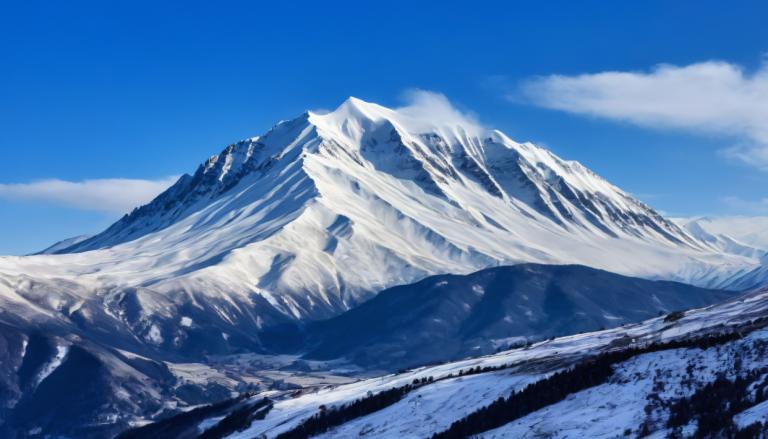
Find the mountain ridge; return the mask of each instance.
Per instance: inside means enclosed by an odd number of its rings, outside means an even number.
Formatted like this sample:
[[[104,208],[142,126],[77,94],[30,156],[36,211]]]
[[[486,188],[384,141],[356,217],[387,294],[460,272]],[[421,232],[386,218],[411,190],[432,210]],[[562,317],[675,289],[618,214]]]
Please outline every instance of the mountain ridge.
[[[265,143],[278,131],[289,137],[296,133],[282,133],[286,126],[313,130],[320,142],[307,146],[304,153],[316,153],[325,148],[331,155],[338,153],[364,155],[376,147],[376,130],[388,131],[391,141],[397,143],[394,153],[402,157],[399,167],[388,163],[382,164],[387,172],[403,174],[404,169],[414,168],[418,175],[412,176],[426,186],[421,188],[440,195],[441,189],[437,181],[445,181],[446,177],[459,178],[459,169],[468,173],[462,177],[474,177],[488,192],[506,199],[522,200],[516,190],[512,197],[500,187],[497,179],[488,172],[488,167],[494,167],[492,147],[502,151],[502,164],[511,164],[510,159],[503,157],[505,151],[527,158],[526,166],[536,165],[521,172],[530,174],[536,172],[535,167],[549,164],[549,175],[535,174],[528,183],[540,183],[550,177],[549,185],[564,186],[566,198],[577,201],[580,194],[573,193],[573,185],[579,181],[602,195],[613,192],[619,195],[619,204],[636,206],[648,211],[653,218],[664,226],[660,232],[678,235],[672,238],[693,243],[675,224],[665,219],[646,205],[630,197],[576,161],[565,161],[544,150],[529,143],[517,144],[497,130],[490,130],[484,144],[478,144],[481,140],[470,138],[462,127],[450,129],[431,127],[436,131],[421,135],[422,139],[402,139],[411,135],[401,124],[408,124],[408,118],[403,118],[394,111],[350,97],[334,112],[324,115],[318,115],[308,112],[293,120],[281,122],[264,135],[248,139],[228,146],[219,154],[213,156],[200,166],[194,175],[185,174],[170,188],[150,203],[136,209],[102,233],[62,250],[58,253],[89,250],[123,242],[124,240],[95,244],[113,229],[135,221],[146,211],[162,209],[168,210],[171,204],[191,195],[222,193],[233,187],[243,176],[267,167],[284,158],[285,152],[269,151]],[[443,153],[453,152],[446,138],[470,143],[455,157],[461,164],[448,163],[446,157],[438,155],[429,156],[431,146]],[[566,209],[554,206],[559,200],[540,198],[535,202],[550,209],[549,217],[562,224],[563,216],[570,217]],[[581,199],[593,214],[601,214],[590,201]],[[560,168],[560,173],[552,172],[554,167]],[[338,142],[339,137],[345,138],[346,142]],[[373,143],[350,148],[365,142]],[[373,130],[374,136],[365,137]],[[301,141],[299,135],[293,143]]]
[[[394,110],[352,98],[331,113],[307,113],[276,125],[265,134],[228,145],[145,206],[139,207],[105,230],[52,255],[0,258],[0,273],[10,288],[5,300],[24,303],[35,313],[61,313],[60,307],[93,302],[91,313],[122,315],[120,297],[131,296],[140,310],[136,322],[129,322],[142,340],[159,340],[148,335],[155,319],[166,320],[190,303],[219,307],[216,324],[230,326],[240,321],[262,327],[288,320],[328,318],[365,301],[384,288],[441,273],[466,274],[483,268],[527,262],[587,265],[626,275],[682,281],[713,288],[748,288],[764,279],[754,255],[724,254],[721,249],[697,238],[575,161],[566,161],[533,144],[515,142],[499,131],[487,129],[465,118],[435,118],[408,108]],[[43,298],[33,291],[40,288],[61,289],[62,299]]]
[[[651,281],[623,276],[579,265],[546,265],[529,263],[510,266],[492,267],[466,275],[435,275],[412,284],[398,286],[382,291],[365,303],[332,319],[309,323],[306,329],[308,351],[305,358],[325,360],[344,357],[366,367],[381,367],[393,370],[493,353],[510,345],[524,345],[554,337],[616,327],[683,310],[711,305],[731,298],[735,294],[717,290],[708,290],[668,281]]]

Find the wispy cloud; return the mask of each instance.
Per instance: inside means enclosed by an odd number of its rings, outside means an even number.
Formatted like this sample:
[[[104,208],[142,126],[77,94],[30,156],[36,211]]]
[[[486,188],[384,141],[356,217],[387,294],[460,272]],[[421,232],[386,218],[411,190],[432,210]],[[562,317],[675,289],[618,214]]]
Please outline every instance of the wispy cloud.
[[[738,139],[737,144],[723,151],[726,156],[768,170],[768,64],[764,64],[756,72],[748,73],[740,66],[725,62],[709,61],[684,66],[660,65],[647,72],[631,72],[613,71],[572,76],[554,75],[534,78],[522,83],[522,97],[539,106],[573,113],[629,122],[651,128],[686,130],[690,132],[729,136]],[[518,100],[519,96],[509,95],[510,99]]]
[[[461,110],[451,103],[449,99],[441,93],[420,89],[411,89],[402,94],[407,105],[397,108],[398,113],[407,117],[410,121],[411,127],[414,131],[427,131],[434,127],[455,127],[460,126],[476,135],[484,131],[483,127],[474,114]]]
[[[49,179],[26,183],[0,184],[0,198],[11,200],[32,201],[55,204],[78,209],[99,211],[111,213],[125,213],[136,207],[149,201],[176,181],[178,177],[167,177],[157,180],[127,179],[101,179],[85,180],[76,182],[57,179]]]

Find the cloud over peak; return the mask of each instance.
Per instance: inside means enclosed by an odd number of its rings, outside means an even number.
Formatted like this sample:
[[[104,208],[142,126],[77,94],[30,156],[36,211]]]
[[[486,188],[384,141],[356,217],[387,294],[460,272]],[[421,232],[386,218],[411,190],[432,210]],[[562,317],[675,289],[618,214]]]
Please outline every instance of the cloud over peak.
[[[685,130],[691,132],[728,136],[738,139],[737,144],[724,151],[726,155],[754,166],[768,169],[768,64],[763,64],[756,72],[748,73],[738,65],[719,61],[709,61],[683,66],[661,64],[647,72],[630,72],[612,71],[571,76],[555,75],[534,78],[523,83],[521,89],[523,96],[537,106],[579,114],[628,122],[652,128]]]
[[[396,111],[408,120],[409,128],[415,131],[428,131],[436,127],[461,127],[473,135],[478,135],[485,130],[475,115],[457,108],[444,94],[432,91],[420,89],[408,89],[402,96],[407,105],[396,108]]]

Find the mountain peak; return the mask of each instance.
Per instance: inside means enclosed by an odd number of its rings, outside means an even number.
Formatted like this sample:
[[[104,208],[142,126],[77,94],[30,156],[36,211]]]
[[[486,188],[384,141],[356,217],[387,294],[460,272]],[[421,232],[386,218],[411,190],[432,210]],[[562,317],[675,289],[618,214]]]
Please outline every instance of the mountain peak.
[[[345,100],[339,107],[349,106],[362,107],[368,106],[371,105],[375,105],[375,104],[365,101],[359,98],[353,96],[349,96]]]
[[[130,266],[137,283],[161,291],[200,291],[263,296],[282,313],[296,318],[335,313],[392,284],[409,282],[427,275],[448,272],[462,273],[497,265],[522,262],[579,263],[630,275],[652,275],[710,285],[712,280],[695,278],[717,263],[726,271],[743,269],[738,263],[725,264],[703,243],[634,198],[582,166],[529,143],[517,143],[499,131],[489,131],[433,96],[395,110],[351,97],[329,114],[309,113],[278,124],[263,135],[232,144],[148,204],[135,210],[105,231],[57,253],[73,253],[99,249],[118,266]],[[119,278],[94,270],[104,282]]]
[[[395,111],[377,104],[365,101],[355,97],[350,96],[345,100],[333,111],[320,115],[315,115],[323,118],[332,119],[336,121],[341,121],[345,119],[370,119],[375,120],[383,117],[395,115]]]

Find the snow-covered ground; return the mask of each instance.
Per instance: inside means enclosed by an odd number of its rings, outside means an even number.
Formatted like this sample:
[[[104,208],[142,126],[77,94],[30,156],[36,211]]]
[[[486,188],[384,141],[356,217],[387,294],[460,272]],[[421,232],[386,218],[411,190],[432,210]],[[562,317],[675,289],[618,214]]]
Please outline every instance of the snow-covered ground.
[[[690,396],[704,385],[713,382],[719,375],[733,380],[738,373],[768,366],[768,362],[765,357],[752,355],[754,340],[768,341],[768,331],[761,330],[739,341],[725,345],[720,349],[677,349],[641,355],[617,366],[610,382],[571,395],[565,400],[481,435],[486,438],[513,438],[536,437],[563,438],[574,437],[611,438],[631,429],[635,438],[642,423],[649,422],[652,430],[665,437],[668,432],[665,423],[669,415],[661,404],[654,406],[654,400],[669,401]],[[746,413],[736,422],[745,426],[757,421],[766,422],[758,406]],[[745,360],[738,372],[733,365],[737,358]],[[645,412],[649,404],[653,410]]]
[[[271,393],[254,397],[270,396],[276,403],[264,420],[254,421],[250,428],[230,436],[239,439],[257,437],[262,434],[271,437],[288,430],[319,411],[320,406],[334,407],[430,376],[436,381],[412,391],[395,404],[332,429],[323,437],[385,437],[422,438],[445,429],[453,422],[511,392],[597,353],[617,349],[630,343],[636,345],[726,332],[759,318],[768,316],[768,291],[764,290],[723,304],[688,312],[678,320],[658,318],[639,324],[593,333],[564,337],[493,355],[434,366],[327,388],[304,394]],[[617,365],[609,382],[571,395],[564,400],[484,434],[485,437],[620,437],[627,428],[636,436],[641,424],[647,423],[652,431],[666,436],[667,407],[654,401],[671,401],[687,396],[719,377],[729,378],[768,366],[763,347],[768,345],[768,330],[760,329],[740,339],[707,349],[691,348],[672,349],[639,355]],[[738,415],[736,421],[740,425],[764,419],[764,403]],[[458,373],[479,366],[501,366],[509,367],[480,374],[458,377]]]

